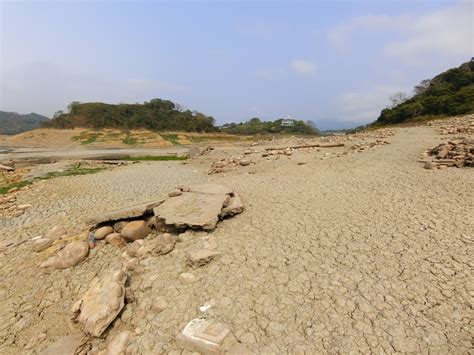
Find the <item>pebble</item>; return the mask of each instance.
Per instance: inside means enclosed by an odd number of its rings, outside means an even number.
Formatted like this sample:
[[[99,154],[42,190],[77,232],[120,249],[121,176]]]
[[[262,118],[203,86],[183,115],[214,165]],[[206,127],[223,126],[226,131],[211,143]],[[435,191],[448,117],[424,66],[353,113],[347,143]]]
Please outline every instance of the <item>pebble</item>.
[[[190,273],[183,273],[179,275],[179,280],[182,285],[183,283],[183,285],[192,283],[196,281],[196,276]]]

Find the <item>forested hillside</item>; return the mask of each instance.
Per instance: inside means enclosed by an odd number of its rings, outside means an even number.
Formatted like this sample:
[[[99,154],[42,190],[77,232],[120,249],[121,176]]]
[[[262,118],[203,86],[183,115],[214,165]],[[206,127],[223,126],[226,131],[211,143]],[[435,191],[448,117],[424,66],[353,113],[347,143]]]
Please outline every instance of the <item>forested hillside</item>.
[[[181,110],[179,106],[171,101],[159,99],[154,99],[142,104],[117,104],[95,103],[84,103],[74,102],[69,105],[69,112],[57,112],[52,120],[43,125],[43,127],[60,128],[73,128],[78,127],[98,129],[107,128],[130,129],[146,129],[160,131],[212,132],[217,130],[214,124],[214,119],[201,113],[188,110]]]
[[[0,134],[8,135],[12,135],[38,128],[41,123],[49,121],[48,117],[43,116],[35,113],[25,114],[21,114],[14,112],[10,112],[0,111]]]
[[[394,97],[392,107],[382,110],[380,115],[374,124],[393,124],[411,121],[418,118],[460,115],[474,112],[474,61],[472,60],[456,68],[450,69],[442,73],[430,80],[424,80],[414,88],[414,95],[410,97],[401,93]]]
[[[312,122],[306,122],[299,120],[278,119],[274,121],[263,121],[258,118],[252,118],[251,120],[239,123],[231,123],[223,125],[220,129],[224,132],[234,134],[251,135],[256,134],[279,133],[288,133],[311,134],[319,134],[319,131]]]

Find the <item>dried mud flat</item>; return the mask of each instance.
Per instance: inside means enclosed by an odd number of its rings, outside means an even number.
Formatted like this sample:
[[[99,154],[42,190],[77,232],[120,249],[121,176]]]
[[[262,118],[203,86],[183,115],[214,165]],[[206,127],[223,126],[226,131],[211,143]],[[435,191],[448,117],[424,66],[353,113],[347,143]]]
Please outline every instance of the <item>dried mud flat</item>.
[[[349,153],[343,148],[329,148],[323,151],[293,151],[291,155],[262,157],[256,153],[247,156],[255,162],[224,173],[207,175],[212,162],[244,151],[240,146],[231,151],[217,149],[184,164],[177,162],[153,162],[136,164],[91,175],[58,178],[37,183],[31,188],[17,193],[17,203],[33,205],[17,218],[0,220],[2,242],[9,240],[14,243],[0,252],[0,354],[38,353],[63,336],[76,334],[77,330],[69,320],[71,307],[86,292],[95,276],[114,263],[123,251],[109,244],[92,249],[88,258],[77,266],[62,270],[39,269],[41,255],[31,251],[31,238],[45,233],[54,224],[64,225],[71,236],[80,232],[85,219],[95,214],[162,195],[178,186],[209,181],[230,186],[243,197],[246,207],[244,214],[222,221],[213,232],[185,232],[170,253],[143,260],[141,266],[129,274],[129,283],[135,300],[127,304],[102,338],[91,339],[92,354],[104,349],[113,337],[125,331],[133,332],[133,353],[189,354],[176,343],[176,337],[192,318],[216,319],[230,326],[233,336],[250,353],[264,354],[299,353],[413,353],[464,354],[472,351],[473,318],[472,301],[472,271],[474,171],[470,169],[425,170],[417,160],[424,151],[440,143],[443,137],[428,127],[399,128],[394,135],[386,139],[390,144],[356,153]],[[186,255],[191,250],[209,245],[221,255],[207,265],[194,269],[186,265]],[[192,273],[196,279],[191,283],[180,282],[179,274]],[[264,145],[251,148],[263,151]]]

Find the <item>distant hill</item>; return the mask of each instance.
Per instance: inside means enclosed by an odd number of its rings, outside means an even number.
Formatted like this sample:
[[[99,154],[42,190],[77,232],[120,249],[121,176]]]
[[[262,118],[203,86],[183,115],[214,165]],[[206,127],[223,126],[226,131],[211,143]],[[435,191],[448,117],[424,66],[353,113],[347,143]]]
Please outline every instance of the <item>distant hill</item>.
[[[0,111],[0,134],[7,135],[12,135],[20,133],[34,129],[39,127],[41,123],[49,121],[49,118],[35,113],[25,114],[21,114],[14,112],[10,112]]]
[[[382,110],[380,115],[374,123],[376,125],[394,124],[413,121],[425,118],[434,118],[442,116],[449,116],[460,115],[474,112],[474,57],[470,62],[466,62],[459,67],[450,69],[438,75],[430,80],[423,80],[419,85],[415,87],[413,96],[409,97],[401,93],[392,98],[393,103],[392,107]]]
[[[278,119],[274,121],[263,121],[258,118],[252,118],[251,120],[239,123],[229,123],[220,127],[221,131],[226,133],[243,135],[266,134],[287,133],[310,134],[318,134],[320,133],[316,126],[311,122],[305,122],[300,120],[286,119]]]
[[[180,106],[170,101],[156,98],[142,104],[117,104],[95,103],[84,103],[74,102],[69,105],[69,112],[65,113],[60,111],[56,113],[52,120],[41,125],[46,128],[58,128],[62,129],[81,128],[101,129],[105,128],[130,129],[146,129],[158,131],[212,132],[218,130],[214,125],[214,119],[201,113],[188,110],[182,110]]]

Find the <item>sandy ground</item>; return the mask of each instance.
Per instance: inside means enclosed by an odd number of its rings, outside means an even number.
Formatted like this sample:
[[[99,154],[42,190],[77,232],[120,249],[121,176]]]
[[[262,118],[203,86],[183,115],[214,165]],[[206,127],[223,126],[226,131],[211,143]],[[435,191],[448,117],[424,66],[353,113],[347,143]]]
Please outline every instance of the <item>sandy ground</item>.
[[[138,334],[135,341],[142,354],[180,353],[174,338],[189,320],[202,315],[197,308],[207,302],[214,304],[205,316],[229,323],[237,339],[253,353],[265,354],[300,353],[409,353],[464,354],[472,352],[472,294],[474,290],[472,270],[474,171],[469,169],[424,170],[417,160],[423,151],[439,143],[442,138],[429,128],[402,128],[389,140],[391,144],[370,151],[322,160],[326,152],[339,152],[339,148],[315,152],[297,152],[291,157],[254,158],[258,163],[224,174],[206,175],[211,160],[223,155],[218,149],[183,166],[180,162],[146,162],[86,176],[64,177],[41,182],[17,195],[19,203],[29,203],[34,206],[18,218],[0,221],[0,238],[21,241],[44,233],[52,224],[64,224],[72,233],[79,230],[85,218],[99,212],[148,199],[168,191],[177,185],[203,181],[211,181],[231,186],[243,196],[247,207],[244,213],[220,223],[211,235],[217,243],[222,256],[204,267],[190,271],[184,262],[185,252],[209,240],[206,232],[191,232],[170,254],[145,260],[143,270],[130,276],[130,283],[137,300],[127,305],[108,333],[113,334],[124,329],[135,330]],[[111,245],[93,249],[87,261],[71,269],[49,270],[39,269],[40,257],[31,251],[27,242],[0,252],[0,354],[36,353],[60,337],[75,332],[68,321],[70,307],[85,291],[94,275],[122,252]],[[167,300],[169,307],[159,314],[149,308],[159,295]],[[199,280],[189,285],[179,285],[178,274],[192,271]],[[95,349],[101,349],[106,341],[99,339],[92,342]],[[47,334],[44,340],[32,341],[43,332]]]

